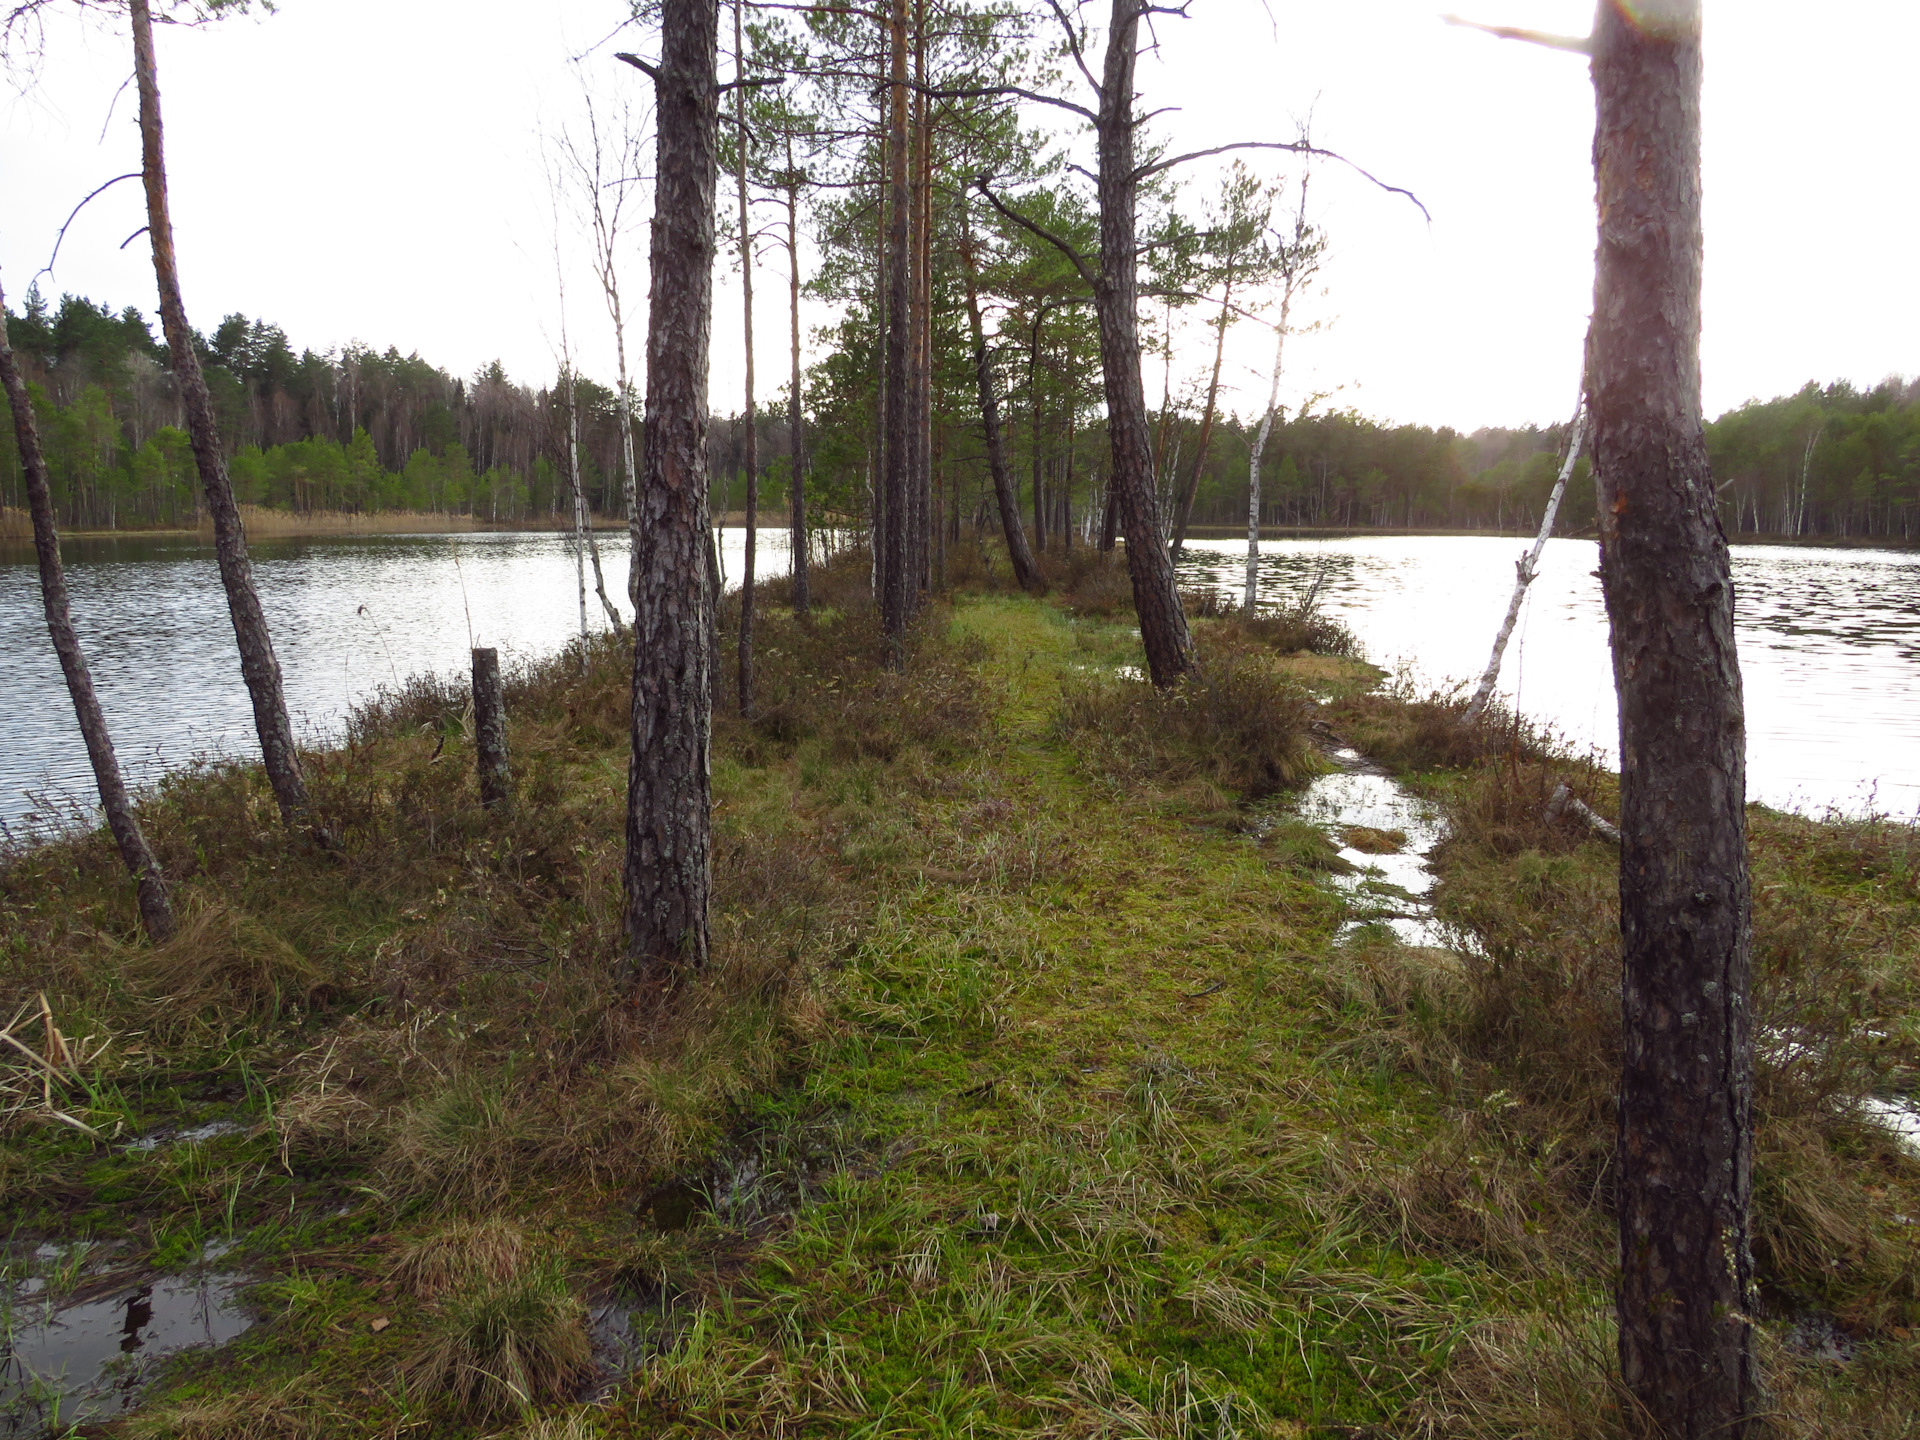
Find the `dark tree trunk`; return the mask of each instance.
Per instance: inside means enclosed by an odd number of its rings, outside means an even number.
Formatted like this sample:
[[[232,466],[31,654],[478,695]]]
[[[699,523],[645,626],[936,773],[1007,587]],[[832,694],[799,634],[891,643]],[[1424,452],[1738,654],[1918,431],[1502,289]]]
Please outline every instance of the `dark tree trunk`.
[[[883,476],[885,543],[882,560],[880,605],[884,629],[897,645],[902,642],[918,591],[912,577],[911,489],[914,451],[911,420],[914,392],[911,380],[912,359],[910,214],[907,41],[908,0],[893,0],[889,25],[890,77],[889,100],[886,270],[887,290],[885,381],[886,439]]]
[[[1144,397],[1138,327],[1134,81],[1142,0],[1114,0],[1103,76],[1097,132],[1101,258],[1095,289],[1114,484],[1127,543],[1128,566],[1150,679],[1161,687],[1176,683],[1193,667],[1192,645],[1157,513],[1150,437]]]
[[[1102,525],[1099,548],[1104,553],[1110,553],[1116,546],[1118,530],[1118,501],[1114,482],[1111,475],[1103,492]]]
[[[1046,307],[1037,304],[1030,340],[1028,397],[1030,406],[1030,460],[1035,549],[1044,554],[1047,548],[1048,536],[1043,496],[1041,403],[1038,382],[1041,330]]]
[[[182,301],[168,202],[159,93],[148,0],[130,0],[150,240],[164,334],[215,536],[217,563],[227,597],[265,768],[286,824],[308,824],[311,807],[292,733],[280,672],[263,609],[254,585],[246,540],[221,446],[213,403],[203,376]]]
[[[797,229],[798,193],[792,154],[792,138],[787,136],[787,244],[790,267],[790,398],[789,402],[791,567],[793,605],[797,614],[806,615],[810,609],[809,560],[805,513],[805,470],[800,307],[801,284]]]
[[[650,247],[651,282],[641,503],[643,512],[636,618],[625,877],[628,952],[635,982],[663,982],[706,961],[709,946],[711,654],[707,456],[709,360],[717,162],[717,0],[664,0],[661,13],[662,51],[656,77],[656,200]]]
[[[915,609],[929,592],[931,580],[932,501],[931,372],[932,311],[931,250],[932,144],[926,90],[926,0],[914,0],[914,90],[912,100],[914,155],[912,242],[914,269],[912,303],[913,393],[912,548]]]
[[[966,286],[968,313],[982,421],[994,489],[1009,556],[1017,583],[1025,590],[1034,590],[1040,587],[1040,577],[1019,515],[1018,500],[1008,468],[996,394],[978,300],[977,269],[970,224],[963,204],[962,214],[961,257]]]
[[[1216,418],[1216,409],[1233,286],[1233,271],[1230,260],[1227,270],[1214,360],[1193,463],[1188,480],[1181,493],[1178,513],[1171,545],[1171,555],[1177,559],[1182,553]]]
[[[49,478],[28,391],[16,363],[5,325],[4,294],[0,294],[0,376],[12,414],[16,443],[25,476],[47,626],[68,687],[110,831],[137,889],[137,900],[143,926],[152,941],[163,942],[174,934],[175,920],[165,879],[133,812],[106,723],[71,616]]]
[[[743,82],[734,89],[735,108],[740,261],[742,269],[745,370],[745,459],[746,475],[745,526],[738,654],[738,699],[741,715],[750,716],[753,710],[753,630],[759,464],[755,390],[753,307],[753,260],[747,173],[748,137],[745,110],[746,89]],[[743,16],[744,0],[735,0],[734,11],[736,81],[745,81]]]
[[[474,648],[471,653],[477,779],[483,806],[489,809],[504,809],[510,805],[512,796],[506,709],[500,673],[497,648]]]
[[[1749,882],[1744,824],[1744,719],[1728,549],[1717,515],[1700,411],[1700,14],[1697,0],[1678,0],[1635,22],[1614,2],[1599,5],[1592,70],[1598,107],[1594,151],[1600,220],[1595,305],[1588,364],[1602,565],[1621,720],[1621,902],[1623,957],[1623,1069],[1619,1110],[1620,1352],[1623,1377],[1660,1440],[1729,1440],[1747,1433],[1754,1389],[1749,1231],[1752,1063],[1749,960]]]

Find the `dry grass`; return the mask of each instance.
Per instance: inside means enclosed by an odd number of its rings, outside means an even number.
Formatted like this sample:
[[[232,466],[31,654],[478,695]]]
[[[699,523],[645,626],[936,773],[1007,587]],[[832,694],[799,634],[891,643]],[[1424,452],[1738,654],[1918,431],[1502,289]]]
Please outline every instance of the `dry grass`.
[[[553,1266],[518,1266],[500,1277],[474,1277],[445,1295],[436,1306],[427,1339],[402,1367],[408,1386],[419,1392],[450,1395],[463,1411],[479,1415],[523,1413],[535,1405],[565,1399],[592,1366],[585,1307]]]
[[[1620,1037],[1616,852],[1570,820],[1547,821],[1544,798],[1563,778],[1585,787],[1599,808],[1609,808],[1611,778],[1579,765],[1507,755],[1451,778],[1441,790],[1455,832],[1439,853],[1439,912],[1478,943],[1448,958],[1388,945],[1349,947],[1338,984],[1339,1003],[1357,1020],[1348,1053],[1412,1071],[1443,1100],[1441,1126],[1416,1147],[1360,1144],[1335,1153],[1329,1178],[1374,1230],[1413,1250],[1479,1259],[1512,1274],[1604,1277],[1613,1267],[1610,1208]],[[1916,834],[1883,821],[1817,823],[1755,809],[1749,817],[1754,883],[1754,1002],[1757,1023],[1754,1242],[1766,1315],[1780,1325],[1811,1314],[1836,1327],[1873,1362],[1855,1362],[1863,1383],[1838,1385],[1786,1350],[1775,1355],[1771,1371],[1781,1435],[1912,1433],[1909,1421],[1878,1431],[1892,1413],[1882,1392],[1920,1390],[1920,1356],[1910,1338],[1920,1319],[1920,1245],[1909,1217],[1920,1213],[1920,1164],[1858,1110],[1858,1096],[1912,1093],[1920,1079],[1920,1037],[1911,1024],[1920,998],[1920,888],[1915,885]],[[1456,1367],[1457,1403],[1478,1419],[1432,1433],[1611,1436],[1626,1433],[1611,1384],[1611,1343],[1529,1321],[1485,1333]],[[1520,1372],[1543,1379],[1534,1392],[1511,1387]]]
[[[1090,770],[1122,785],[1149,783],[1170,788],[1195,781],[1236,790],[1249,799],[1295,786],[1316,774],[1320,764],[1309,736],[1312,704],[1303,691],[1260,659],[1229,653],[1208,658],[1180,685],[1161,692],[1143,681],[1093,674],[1063,688],[1055,725],[1057,734]]]
[[[356,512],[320,511],[298,512],[244,504],[240,509],[245,531],[253,539],[379,535],[465,533],[485,528],[484,522],[475,516],[438,512],[396,511]],[[210,538],[212,534],[211,520],[202,520],[199,533]]]
[[[0,505],[0,541],[11,542],[32,542],[33,533],[30,513],[26,511]]]

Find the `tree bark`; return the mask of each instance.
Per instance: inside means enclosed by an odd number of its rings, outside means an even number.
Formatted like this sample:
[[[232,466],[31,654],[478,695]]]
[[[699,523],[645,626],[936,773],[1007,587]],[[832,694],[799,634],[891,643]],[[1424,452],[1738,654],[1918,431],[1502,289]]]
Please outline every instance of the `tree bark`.
[[[214,528],[217,563],[227,598],[266,772],[286,825],[310,824],[310,802],[292,734],[280,669],[253,578],[246,540],[221,445],[213,403],[203,375],[182,301],[168,200],[159,91],[148,0],[128,0],[134,44],[149,234],[164,333],[197,466]]]
[[[1233,289],[1233,267],[1230,257],[1226,271],[1221,313],[1217,322],[1218,330],[1216,348],[1195,456],[1189,478],[1182,492],[1171,548],[1171,556],[1176,559],[1181,555],[1215,423],[1219,384],[1223,362],[1225,340],[1231,317],[1231,297]]]
[[[171,938],[176,928],[166,879],[135,817],[111,739],[72,620],[48,473],[28,392],[15,360],[5,324],[5,296],[0,292],[0,376],[12,414],[16,443],[26,481],[46,622],[68,688],[107,822],[124,864],[136,882],[138,908],[145,931],[156,944]]]
[[[753,634],[759,464],[755,388],[752,267],[753,260],[748,187],[745,63],[743,19],[744,0],[734,0],[736,87],[734,93],[737,152],[737,192],[743,303],[745,452],[746,480],[744,549],[738,652],[738,702],[742,716],[751,716],[753,708]]]
[[[503,809],[510,806],[512,796],[506,710],[496,648],[474,648],[471,653],[477,780],[483,806],[488,809]]]
[[[1030,337],[1028,390],[1030,410],[1030,461],[1035,550],[1046,553],[1048,541],[1042,468],[1042,435],[1040,394],[1038,387],[1041,330],[1046,308],[1043,302],[1037,302]]]
[[[961,259],[966,288],[968,315],[982,421],[993,487],[1012,569],[1020,588],[1031,591],[1040,588],[1040,576],[1019,515],[1018,499],[1008,468],[997,398],[978,299],[977,267],[969,216],[963,199],[961,213]]]
[[[914,83],[912,106],[914,149],[912,244],[914,271],[912,304],[913,396],[912,542],[914,603],[916,611],[930,592],[932,573],[932,390],[931,386],[932,316],[931,252],[932,142],[926,86],[926,0],[914,0]]]
[[[881,612],[884,629],[897,647],[903,642],[917,589],[912,582],[910,490],[913,472],[911,279],[907,40],[908,0],[893,0],[889,23],[890,70],[888,144],[886,371],[886,438],[883,479],[886,541],[881,572]]]
[[[1136,207],[1138,183],[1135,156],[1134,78],[1142,0],[1113,0],[1097,127],[1101,259],[1095,288],[1114,484],[1127,543],[1128,569],[1150,678],[1157,687],[1175,685],[1193,666],[1192,644],[1162,532],[1155,500],[1151,445],[1144,396],[1137,319]]]
[[[1594,154],[1600,223],[1588,376],[1604,587],[1620,710],[1623,1068],[1618,1116],[1619,1342],[1623,1378],[1660,1440],[1747,1435],[1754,1396],[1749,1230],[1752,1066],[1749,879],[1744,824],[1744,719],[1728,549],[1717,515],[1700,412],[1700,9],[1698,0],[1667,0],[1630,18],[1619,0],[1601,0],[1591,63],[1598,107]]]
[[[790,264],[790,397],[789,401],[791,568],[793,605],[796,613],[804,616],[810,611],[809,560],[805,513],[805,481],[804,420],[801,363],[800,260],[798,245],[798,183],[793,161],[791,134],[786,139],[788,185],[786,189],[787,215],[787,245]]]
[[[708,391],[718,124],[717,61],[718,0],[662,0],[662,51],[656,77],[656,186],[650,250],[651,281],[633,682],[625,870],[627,947],[633,980],[659,985],[705,962],[708,954],[711,877],[711,610],[707,465]]]

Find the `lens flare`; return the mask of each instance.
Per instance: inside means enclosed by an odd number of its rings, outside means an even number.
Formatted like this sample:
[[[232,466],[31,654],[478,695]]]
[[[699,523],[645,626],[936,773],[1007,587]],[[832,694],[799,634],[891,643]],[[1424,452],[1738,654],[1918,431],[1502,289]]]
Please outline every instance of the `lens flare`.
[[[1658,39],[1677,40],[1699,33],[1702,21],[1701,0],[1614,0],[1623,16],[1644,34]]]

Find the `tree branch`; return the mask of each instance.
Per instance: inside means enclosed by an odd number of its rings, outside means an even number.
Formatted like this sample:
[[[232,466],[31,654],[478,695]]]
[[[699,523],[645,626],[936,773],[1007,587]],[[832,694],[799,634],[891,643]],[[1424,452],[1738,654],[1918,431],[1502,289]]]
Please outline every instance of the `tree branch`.
[[[660,72],[656,66],[630,53],[619,52],[613,57],[642,71],[657,83],[661,80]]]
[[[1251,149],[1278,150],[1298,154],[1324,157],[1345,165],[1382,190],[1405,197],[1418,208],[1430,222],[1433,218],[1422,201],[1410,190],[1384,182],[1362,167],[1343,156],[1304,141],[1292,142],[1235,142],[1155,162],[1137,169],[1133,177],[1136,182],[1184,163],[1233,151]]]
[[[978,176],[974,186],[999,213],[1039,238],[1052,245],[1069,260],[1090,288],[1097,289],[1098,283],[1095,273],[1084,256],[1073,245],[1007,206],[989,189],[987,176]]]
[[[130,172],[113,178],[92,191],[77,204],[60,228],[47,265],[37,274],[52,274],[61,245],[70,226],[87,204],[113,186],[125,180],[142,179],[142,172]]]
[[[1096,96],[1103,95],[1101,86],[1086,63],[1076,30],[1059,0],[1048,0],[1048,4],[1065,33],[1067,47],[1077,66]]]
[[[1441,17],[1447,25],[1475,29],[1502,39],[1519,41],[1549,48],[1592,56],[1593,51],[1591,37],[1571,37],[1546,33],[1523,28],[1489,25],[1452,14],[1445,14]]]
[[[908,86],[933,98],[946,99],[962,99],[992,96],[1013,96],[1063,109],[1080,116],[1092,124],[1098,125],[1098,116],[1094,111],[1069,100],[1012,86],[997,86],[952,90],[942,90],[909,82]]]

